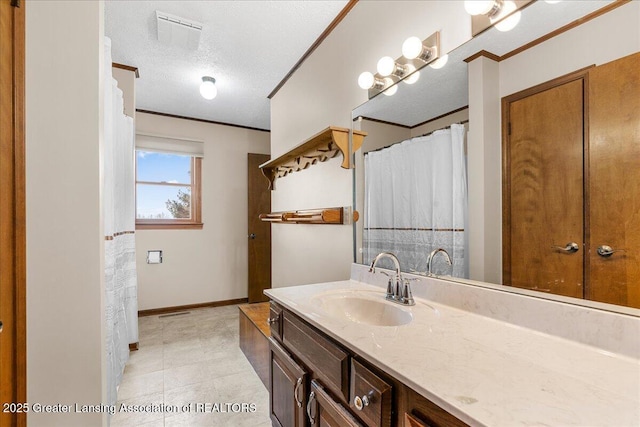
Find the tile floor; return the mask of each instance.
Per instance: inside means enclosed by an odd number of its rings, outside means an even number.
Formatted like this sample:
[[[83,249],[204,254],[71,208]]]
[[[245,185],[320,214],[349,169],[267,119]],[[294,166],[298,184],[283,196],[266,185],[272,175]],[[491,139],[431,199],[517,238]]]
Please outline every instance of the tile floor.
[[[111,421],[111,426],[151,427],[156,426],[202,426],[265,427],[270,426],[268,392],[238,346],[238,306],[227,306],[205,309],[189,310],[190,314],[167,317],[149,316],[139,318],[140,350],[132,352],[119,388],[117,409],[123,403],[127,405],[147,405],[151,404],[182,407],[188,403],[228,404],[239,403],[255,404],[256,411],[234,412],[234,406],[226,412],[218,411],[199,412],[194,409],[184,413],[158,412],[116,412]]]

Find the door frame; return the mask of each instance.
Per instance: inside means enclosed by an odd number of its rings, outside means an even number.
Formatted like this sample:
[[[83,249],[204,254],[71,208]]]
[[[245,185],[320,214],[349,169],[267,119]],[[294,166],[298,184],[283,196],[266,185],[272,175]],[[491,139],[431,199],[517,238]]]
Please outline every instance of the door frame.
[[[10,135],[0,141],[0,146],[3,154],[12,156],[8,173],[2,177],[7,179],[3,186],[8,195],[3,201],[11,210],[7,245],[2,245],[9,250],[0,252],[3,263],[8,262],[14,267],[8,278],[2,277],[2,286],[7,286],[13,298],[12,313],[13,322],[5,326],[3,334],[10,334],[14,350],[13,375],[9,385],[14,398],[13,403],[26,403],[26,263],[26,203],[25,138],[25,13],[24,4],[10,0],[1,0],[4,4],[2,14],[6,11],[5,7],[10,6],[11,36],[3,46],[11,51],[12,95],[4,99],[10,99],[11,106],[8,110],[11,115],[4,123],[10,123],[10,131],[1,135]],[[25,412],[13,413],[12,425],[25,426],[27,421]]]
[[[510,104],[522,99],[577,80],[582,80],[583,106],[583,199],[584,204],[583,213],[583,240],[584,244],[583,251],[588,248],[589,236],[589,217],[584,213],[588,212],[589,202],[588,184],[589,180],[589,148],[587,143],[589,134],[588,121],[588,71],[596,65],[592,65],[504,97],[501,101],[502,123],[501,127],[502,139],[502,279],[503,285],[511,286],[511,207],[510,164],[509,160],[510,152]],[[589,280],[588,275],[584,275],[583,282],[583,297],[588,294],[589,286]],[[589,271],[589,257],[585,255],[583,259],[583,271]]]

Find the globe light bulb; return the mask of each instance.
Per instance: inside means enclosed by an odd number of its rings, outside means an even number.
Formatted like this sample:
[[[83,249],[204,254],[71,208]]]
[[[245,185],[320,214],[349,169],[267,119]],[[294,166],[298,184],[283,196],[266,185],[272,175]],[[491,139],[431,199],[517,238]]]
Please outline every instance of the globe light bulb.
[[[495,3],[494,0],[481,1],[479,0],[467,0],[464,2],[464,6],[467,13],[473,16],[477,15],[481,15],[489,13],[493,8]]]
[[[202,78],[203,82],[200,86],[200,93],[202,97],[208,100],[213,100],[217,95],[217,89],[215,85],[215,79],[211,77],[206,76]]]
[[[515,12],[505,19],[500,21],[503,17],[508,15],[516,10],[516,6],[514,2],[510,0],[504,2],[502,8],[496,16],[490,18],[491,24],[498,22],[495,26],[499,31],[506,32],[512,30],[519,23],[521,16],[521,12],[519,11]]]
[[[417,37],[414,36],[407,38],[404,42],[402,46],[402,53],[405,58],[410,59],[414,59],[418,57],[421,53],[423,49],[423,45],[421,40]]]
[[[417,82],[419,80],[420,76],[420,71],[416,71],[416,69],[414,65],[408,64],[407,66],[406,64],[407,71],[407,75],[409,75],[402,80],[407,84],[413,84]]]
[[[365,89],[369,89],[373,87],[375,82],[375,79],[373,74],[369,72],[365,71],[365,72],[361,73],[359,77],[358,78],[358,84],[360,88]]]
[[[388,76],[392,74],[395,68],[395,60],[389,56],[385,56],[380,59],[377,64],[377,69],[378,73],[382,76]]]
[[[445,54],[428,65],[434,69],[440,69],[445,66],[448,61],[448,54]]]
[[[389,78],[384,78],[385,86],[386,87],[388,88],[382,92],[387,96],[391,96],[394,95],[397,91],[398,90],[398,86],[397,85],[393,85],[393,80]]]

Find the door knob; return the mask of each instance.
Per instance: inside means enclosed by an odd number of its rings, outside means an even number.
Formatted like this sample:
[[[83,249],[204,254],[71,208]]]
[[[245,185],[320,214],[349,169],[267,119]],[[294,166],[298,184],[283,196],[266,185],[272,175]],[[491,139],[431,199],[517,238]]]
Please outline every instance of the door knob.
[[[622,249],[614,249],[610,246],[606,245],[602,245],[597,248],[597,253],[602,257],[609,257],[615,252],[623,252],[626,250]]]
[[[256,238],[256,237],[255,233],[252,233],[248,235],[249,239],[253,239],[252,240]]]
[[[579,250],[579,246],[577,243],[573,242],[569,242],[563,247],[554,245],[550,247],[552,248],[566,253],[574,253],[578,251]]]

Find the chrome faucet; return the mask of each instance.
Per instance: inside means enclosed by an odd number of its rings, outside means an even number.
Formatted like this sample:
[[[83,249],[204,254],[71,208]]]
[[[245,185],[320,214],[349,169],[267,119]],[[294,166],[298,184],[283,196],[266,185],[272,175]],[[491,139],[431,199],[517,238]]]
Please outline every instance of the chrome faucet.
[[[395,278],[395,287],[391,277],[387,274],[383,272],[385,275],[389,276],[386,294],[386,299],[404,305],[413,305],[415,304],[408,281],[403,280],[400,269],[400,264],[398,258],[393,253],[387,252],[381,252],[375,257],[370,266],[369,272],[375,273],[375,267],[380,259],[384,258],[388,258],[392,260],[396,271]]]
[[[453,265],[452,261],[450,257],[450,256],[446,250],[442,248],[440,248],[433,250],[429,255],[427,261],[427,276],[431,277],[435,276],[432,271],[432,263],[433,259],[438,253],[442,252],[448,265]]]

